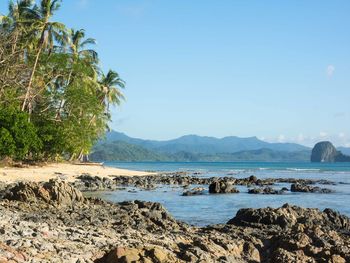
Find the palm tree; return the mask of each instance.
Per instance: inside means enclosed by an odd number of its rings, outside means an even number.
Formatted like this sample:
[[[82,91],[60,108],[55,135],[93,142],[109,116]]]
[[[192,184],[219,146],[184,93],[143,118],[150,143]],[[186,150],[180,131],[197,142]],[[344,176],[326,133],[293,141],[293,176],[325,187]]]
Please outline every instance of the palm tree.
[[[10,34],[13,34],[14,38],[14,44],[12,48],[12,53],[14,53],[16,49],[20,35],[26,32],[30,21],[33,16],[33,12],[31,8],[33,1],[31,0],[20,0],[15,3],[14,1],[9,1],[9,14],[6,16],[1,16],[1,28],[2,32],[6,32]]]
[[[119,88],[125,88],[125,83],[120,77],[118,73],[112,70],[109,70],[106,76],[102,72],[102,74],[101,78],[99,82],[101,89],[100,88],[101,98],[101,103],[106,105],[106,113],[107,111],[108,113],[110,104],[115,105],[120,105],[121,101],[125,98]]]
[[[98,55],[96,51],[92,49],[83,49],[89,45],[96,45],[96,40],[92,38],[85,39],[85,30],[83,29],[77,30],[71,29],[69,33],[70,33],[66,46],[68,45],[68,49],[70,54],[70,60],[71,68],[67,79],[66,86],[68,86],[71,82],[72,77],[75,63],[80,62],[88,64],[88,66],[94,68],[91,70],[95,71],[95,68],[98,62]],[[61,110],[64,105],[64,99],[62,98],[60,102],[59,107],[56,113],[55,119],[58,120]],[[62,47],[65,48],[67,47]]]
[[[40,55],[45,48],[47,48],[51,51],[54,45],[54,40],[61,44],[65,43],[67,30],[64,24],[57,22],[52,22],[49,20],[53,17],[54,12],[58,10],[60,6],[60,0],[41,0],[41,6],[35,5],[32,11],[33,11],[34,17],[32,21],[32,25],[34,32],[38,37],[37,47],[37,51],[35,59],[32,70],[30,76],[24,100],[22,106],[22,111],[24,111],[28,103],[29,112],[31,114],[31,105],[28,101],[30,96],[32,84],[34,78]]]
[[[124,96],[119,88],[125,88],[125,83],[120,77],[118,73],[110,69],[106,75],[102,73],[101,78],[99,82],[99,86],[100,88],[97,95],[100,100],[101,105],[105,107],[105,117],[109,120],[109,109],[110,105],[120,105],[121,101],[124,100]],[[77,159],[81,161],[88,160],[88,157],[83,153],[85,149],[81,149]],[[94,122],[96,118],[96,115],[93,115],[87,127],[91,127]]]

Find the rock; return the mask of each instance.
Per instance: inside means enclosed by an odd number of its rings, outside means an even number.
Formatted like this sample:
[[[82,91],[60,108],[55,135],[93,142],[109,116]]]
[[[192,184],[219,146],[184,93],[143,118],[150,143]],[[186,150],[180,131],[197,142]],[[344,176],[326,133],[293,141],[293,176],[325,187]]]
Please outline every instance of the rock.
[[[118,187],[117,186],[115,181],[107,177],[92,176],[88,174],[84,174],[77,177],[78,180],[72,184],[81,191],[90,191],[109,190],[114,190]]]
[[[331,189],[325,188],[316,187],[302,184],[296,183],[291,185],[291,192],[304,192],[321,193],[332,193],[333,191]]]
[[[258,179],[256,176],[252,175],[249,177],[249,182],[254,183],[255,183],[259,180]]]
[[[342,257],[339,255],[332,255],[332,256],[329,262],[332,263],[346,263],[346,260]]]
[[[233,187],[232,183],[228,182],[224,180],[217,180],[219,181],[215,181],[209,185],[209,193],[213,194],[218,193],[239,193],[239,190],[234,187]]]
[[[77,203],[84,202],[85,198],[80,191],[76,189],[68,183],[58,180],[53,180],[53,179],[48,182],[44,183],[25,182],[21,182],[16,185],[12,188],[5,194],[4,198],[10,200],[16,200],[24,202],[34,202],[41,201],[47,203],[58,205],[67,205],[71,206],[72,204]]]
[[[316,144],[312,150],[311,158],[311,162],[350,162],[350,156],[347,156],[343,154],[335,148],[331,142],[327,141],[323,141]]]
[[[266,187],[262,188],[257,188],[249,189],[248,192],[250,194],[283,194],[286,190],[286,188],[282,188],[281,190],[276,190],[271,187]]]
[[[184,192],[183,193],[182,195],[185,196],[202,195],[203,195],[205,190],[203,187],[196,187],[194,188]]]
[[[161,248],[157,247],[147,247],[143,246],[143,247],[132,248],[124,247],[118,247],[112,250],[106,254],[101,258],[95,261],[95,263],[118,263],[147,262],[163,263],[168,262],[180,262],[176,258],[167,251]]]

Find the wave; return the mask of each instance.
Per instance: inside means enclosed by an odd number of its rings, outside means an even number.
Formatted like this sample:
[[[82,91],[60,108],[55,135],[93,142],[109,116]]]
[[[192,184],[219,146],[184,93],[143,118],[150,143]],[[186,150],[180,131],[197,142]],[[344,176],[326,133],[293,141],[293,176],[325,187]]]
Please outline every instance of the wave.
[[[313,168],[286,168],[286,170],[291,171],[295,171],[310,172],[317,172],[321,171],[321,169]]]

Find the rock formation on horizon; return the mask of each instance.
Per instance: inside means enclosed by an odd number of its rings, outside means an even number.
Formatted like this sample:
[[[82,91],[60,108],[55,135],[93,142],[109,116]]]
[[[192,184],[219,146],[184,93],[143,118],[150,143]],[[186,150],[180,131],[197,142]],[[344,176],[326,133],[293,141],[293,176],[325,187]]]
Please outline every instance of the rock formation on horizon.
[[[332,143],[328,141],[323,141],[318,143],[317,143],[312,150],[311,157],[311,162],[350,162],[350,156],[345,155],[336,149]]]

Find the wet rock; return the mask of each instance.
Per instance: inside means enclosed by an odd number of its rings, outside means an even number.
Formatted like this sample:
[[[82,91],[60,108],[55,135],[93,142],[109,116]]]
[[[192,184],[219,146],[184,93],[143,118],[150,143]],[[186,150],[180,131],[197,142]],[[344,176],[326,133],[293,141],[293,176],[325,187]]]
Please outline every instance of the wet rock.
[[[239,193],[238,189],[237,189],[234,187],[233,187],[232,183],[222,180],[220,181],[215,181],[209,185],[209,193],[213,194],[220,193]]]
[[[283,194],[286,190],[287,189],[283,188],[280,190],[273,189],[272,187],[262,187],[264,188],[259,187],[261,188],[257,188],[249,189],[248,192],[250,194]]]
[[[201,187],[197,187],[193,188],[187,191],[183,192],[183,194],[181,195],[186,196],[201,195],[203,195],[205,190],[205,188]]]
[[[320,193],[330,193],[334,192],[332,190],[327,188],[323,188],[302,184],[296,183],[291,185],[291,192],[303,192]]]

